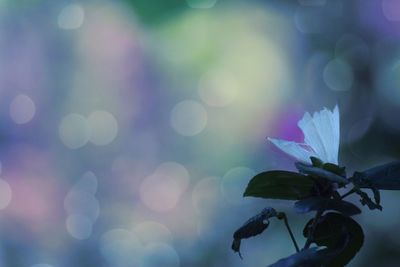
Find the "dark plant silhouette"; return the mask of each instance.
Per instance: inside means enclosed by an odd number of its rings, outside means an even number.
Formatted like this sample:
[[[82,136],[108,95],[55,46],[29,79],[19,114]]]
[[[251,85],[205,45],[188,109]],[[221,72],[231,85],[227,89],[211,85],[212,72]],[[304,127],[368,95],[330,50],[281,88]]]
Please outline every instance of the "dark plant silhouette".
[[[339,141],[337,136],[333,135],[335,141],[330,143],[319,135],[324,134],[323,129],[334,129],[337,135],[339,131],[338,108],[332,113],[327,110],[317,113],[312,117],[307,113],[299,123],[305,135],[306,143],[302,144],[272,139],[273,143],[287,153],[297,158],[300,161],[295,163],[298,172],[276,170],[263,172],[252,178],[244,192],[244,197],[256,197],[270,199],[295,200],[294,211],[301,214],[315,212],[315,216],[304,226],[303,235],[307,239],[302,248],[299,247],[293,235],[285,213],[277,211],[271,207],[266,208],[246,222],[233,235],[232,249],[242,257],[240,253],[241,240],[260,234],[266,230],[272,217],[284,222],[297,253],[280,260],[269,266],[277,267],[318,266],[335,267],[344,266],[350,262],[365,242],[362,227],[351,217],[362,212],[355,204],[344,200],[348,195],[355,194],[359,196],[361,205],[365,205],[371,210],[383,210],[380,201],[380,190],[400,190],[400,162],[389,163],[360,172],[355,172],[351,177],[347,177],[345,168],[334,163],[326,162],[329,157],[333,162],[337,162],[337,158]],[[341,195],[338,189],[349,188],[348,192]],[[368,195],[365,189],[370,190],[372,194]],[[304,157],[311,154],[309,158]]]

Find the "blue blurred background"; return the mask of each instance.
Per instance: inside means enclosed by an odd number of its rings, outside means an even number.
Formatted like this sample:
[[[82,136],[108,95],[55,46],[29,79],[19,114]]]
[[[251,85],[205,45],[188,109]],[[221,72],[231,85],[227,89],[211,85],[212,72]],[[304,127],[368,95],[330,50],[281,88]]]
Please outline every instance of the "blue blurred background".
[[[314,111],[339,104],[341,116],[340,164],[346,166],[349,173],[400,157],[400,1],[394,0],[300,0],[296,1],[172,0],[89,0],[85,1],[39,0],[0,0],[0,267],[67,267],[71,266],[128,267],[218,267],[265,266],[295,251],[281,222],[273,221],[265,234],[242,242],[243,261],[230,250],[233,232],[248,218],[267,205],[287,212],[299,242],[303,242],[302,227],[308,219],[292,213],[290,202],[241,198],[246,184],[255,173],[272,169],[294,169],[293,161],[266,142],[267,135],[284,139],[303,140],[296,123],[305,111]],[[365,246],[350,266],[400,266],[400,237],[396,234],[400,225],[399,193],[386,191],[383,195],[383,212],[367,210],[356,218],[365,226]]]

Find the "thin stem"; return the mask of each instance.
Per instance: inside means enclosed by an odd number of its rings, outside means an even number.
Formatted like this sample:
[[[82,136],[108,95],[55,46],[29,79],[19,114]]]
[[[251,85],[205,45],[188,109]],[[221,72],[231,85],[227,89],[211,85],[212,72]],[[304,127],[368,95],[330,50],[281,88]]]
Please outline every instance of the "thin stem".
[[[341,196],[341,199],[343,199],[348,196],[356,192],[355,188],[352,189],[348,192]]]
[[[299,252],[300,250],[294,236],[292,231],[289,225],[287,217],[285,213],[281,212],[277,215],[278,219],[283,219],[284,221],[284,223],[288,231],[292,241],[296,250],[296,252]]]
[[[295,247],[297,253],[298,252],[300,251],[297,243],[290,227],[286,215],[284,215],[284,222],[286,226],[290,236]]]
[[[315,230],[317,223],[322,215],[323,211],[324,210],[318,210],[313,220],[313,224],[312,225],[311,230],[304,246],[303,249],[304,250],[309,248],[313,240],[313,238]]]

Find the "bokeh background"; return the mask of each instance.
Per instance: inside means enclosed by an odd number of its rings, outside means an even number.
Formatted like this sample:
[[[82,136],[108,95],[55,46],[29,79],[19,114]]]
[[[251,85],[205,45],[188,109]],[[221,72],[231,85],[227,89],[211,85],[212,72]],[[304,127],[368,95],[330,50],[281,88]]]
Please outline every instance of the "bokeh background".
[[[72,266],[125,267],[216,267],[265,266],[295,251],[281,222],[272,221],[266,234],[242,242],[243,261],[230,250],[232,234],[243,222],[267,205],[287,212],[299,242],[303,243],[302,226],[308,219],[293,213],[289,202],[241,198],[244,188],[254,173],[274,169],[294,170],[293,161],[267,143],[266,136],[302,141],[301,133],[295,124],[304,112],[339,105],[341,116],[340,164],[346,166],[349,173],[400,157],[400,1],[394,0],[280,0],[259,1],[211,0],[89,0],[85,1],[39,0],[0,0],[0,267],[68,267]],[[383,212],[367,210],[357,218],[365,228],[365,246],[350,266],[400,266],[400,237],[396,234],[400,226],[400,193],[386,191],[383,195]]]

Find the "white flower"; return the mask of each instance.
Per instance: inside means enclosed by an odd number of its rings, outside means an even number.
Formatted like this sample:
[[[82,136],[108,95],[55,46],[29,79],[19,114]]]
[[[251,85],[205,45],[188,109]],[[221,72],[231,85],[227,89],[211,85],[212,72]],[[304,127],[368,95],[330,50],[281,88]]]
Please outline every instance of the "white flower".
[[[337,104],[332,112],[326,108],[319,112],[315,112],[312,116],[307,112],[298,123],[299,128],[301,129],[304,135],[304,143],[299,143],[288,141],[269,138],[267,139],[284,152],[302,162],[311,163],[310,157],[312,156],[318,158],[324,162],[338,164],[338,157],[340,133],[339,110]]]

